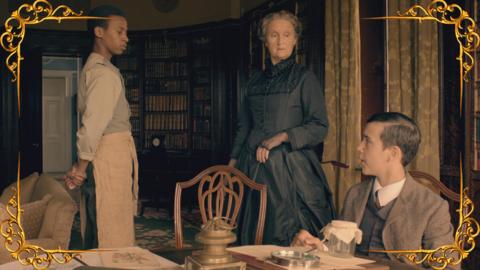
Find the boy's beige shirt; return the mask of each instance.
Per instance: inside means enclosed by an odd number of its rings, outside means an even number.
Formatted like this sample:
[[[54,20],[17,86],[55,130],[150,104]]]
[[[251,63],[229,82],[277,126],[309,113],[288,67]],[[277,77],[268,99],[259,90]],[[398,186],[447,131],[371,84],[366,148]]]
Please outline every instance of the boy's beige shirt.
[[[94,159],[98,144],[103,135],[119,132],[131,131],[131,126],[129,121],[130,115],[130,111],[127,99],[126,101],[123,79],[118,69],[108,60],[101,55],[96,53],[91,53],[80,75],[80,79],[78,93],[78,111],[81,117],[81,126],[77,133],[77,152],[80,159],[91,161]]]

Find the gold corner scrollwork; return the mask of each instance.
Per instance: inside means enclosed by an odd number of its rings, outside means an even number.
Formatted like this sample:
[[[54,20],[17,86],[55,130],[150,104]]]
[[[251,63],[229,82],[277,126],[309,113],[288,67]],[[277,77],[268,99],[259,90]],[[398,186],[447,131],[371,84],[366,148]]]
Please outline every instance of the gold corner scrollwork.
[[[2,47],[8,54],[5,61],[7,68],[12,74],[12,82],[16,82],[17,92],[18,114],[20,117],[20,95],[21,91],[20,78],[20,66],[23,59],[21,51],[21,46],[26,34],[26,25],[38,24],[47,21],[56,21],[59,23],[63,20],[108,19],[103,17],[82,16],[82,12],[76,12],[66,5],[60,5],[54,8],[50,2],[46,0],[37,0],[30,4],[23,4],[17,9],[12,12],[10,17],[4,23],[5,31],[0,37],[0,43]],[[25,238],[25,234],[21,224],[22,212],[20,201],[20,153],[18,156],[17,187],[13,189],[13,194],[6,206],[7,220],[0,220],[0,235],[5,238],[4,248],[10,253],[13,259],[17,260],[24,265],[31,265],[36,269],[48,269],[53,262],[60,264],[68,263],[75,257],[83,253],[91,251],[79,250],[46,249],[39,246],[28,244]]]
[[[57,249],[51,250],[45,249],[39,246],[33,245],[26,243],[25,234],[21,224],[22,212],[20,201],[21,190],[19,177],[20,173],[20,157],[18,158],[17,179],[17,184],[16,188],[12,188],[13,194],[5,207],[8,218],[0,223],[0,235],[5,237],[4,248],[11,254],[12,258],[24,265],[31,265],[36,269],[48,269],[52,262],[54,261],[59,264],[64,264],[69,262],[76,256],[89,251],[75,250],[67,250]]]
[[[7,68],[13,75],[12,81],[17,83],[17,100],[18,110],[20,113],[20,64],[23,59],[21,53],[21,45],[25,37],[26,25],[30,25],[39,24],[45,21],[56,21],[59,23],[63,20],[75,20],[98,19],[103,19],[105,18],[86,16],[82,16],[82,12],[76,12],[66,5],[61,5],[55,8],[46,0],[37,0],[31,4],[22,4],[18,9],[13,11],[8,19],[4,22],[5,31],[0,37],[0,43],[2,47],[8,54],[6,58],[6,64]]]
[[[403,12],[398,12],[398,16],[391,16],[367,18],[365,19],[385,19],[390,20],[394,19],[401,20],[418,20],[416,21],[432,20],[442,24],[450,25],[454,25],[456,39],[459,46],[459,53],[457,57],[460,67],[459,73],[460,79],[460,114],[462,113],[463,93],[463,88],[464,81],[469,81],[467,76],[473,67],[475,61],[472,54],[480,45],[480,34],[477,32],[475,20],[470,17],[469,13],[457,4],[449,4],[442,0],[432,0],[426,8],[417,4],[412,6]]]
[[[399,259],[403,258],[415,264],[428,264],[432,269],[439,270],[445,269],[449,265],[458,265],[462,260],[467,258],[469,254],[475,247],[475,239],[480,233],[480,227],[479,223],[472,215],[474,210],[474,206],[473,202],[467,194],[468,188],[463,189],[463,174],[461,169],[460,171],[460,186],[461,190],[460,199],[460,206],[458,210],[459,214],[459,224],[456,230],[454,243],[450,245],[444,245],[432,250],[419,249],[417,250],[387,250],[383,251],[379,250],[373,250],[370,252],[379,252],[396,254]],[[460,166],[462,169],[462,162],[460,162]]]
[[[480,36],[477,30],[475,21],[469,15],[467,11],[463,10],[461,6],[457,4],[448,4],[443,0],[432,0],[426,8],[417,4],[410,7],[404,12],[398,12],[398,16],[390,16],[370,18],[365,19],[408,20],[416,20],[420,22],[424,20],[435,21],[442,24],[450,25],[454,25],[455,29],[455,35],[459,48],[459,53],[456,59],[459,61],[460,115],[462,114],[463,94],[464,82],[468,81],[467,76],[474,66],[475,60],[472,54],[480,45]],[[453,244],[441,246],[435,249],[429,250],[422,249],[414,250],[371,250],[371,252],[391,253],[396,255],[399,259],[404,258],[408,261],[415,264],[428,264],[432,269],[439,270],[445,269],[449,265],[459,265],[463,259],[467,258],[469,254],[475,247],[475,239],[480,233],[480,223],[472,216],[474,209],[474,203],[468,195],[468,188],[463,188],[463,176],[462,155],[460,155],[460,202],[458,211],[459,217],[459,224],[455,232],[455,239]]]

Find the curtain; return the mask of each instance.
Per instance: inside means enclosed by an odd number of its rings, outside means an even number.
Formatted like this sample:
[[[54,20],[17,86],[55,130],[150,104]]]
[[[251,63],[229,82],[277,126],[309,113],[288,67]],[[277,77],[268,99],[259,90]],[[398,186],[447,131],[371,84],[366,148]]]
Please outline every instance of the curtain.
[[[356,148],[360,141],[361,129],[361,94],[360,49],[359,0],[326,0],[325,5],[325,90],[326,104],[329,121],[329,130],[325,143],[323,160],[337,160],[350,165],[348,169],[327,167],[324,166],[328,181],[333,194],[337,212],[341,210],[346,191],[354,184],[360,182],[360,172],[354,170],[358,163]]]
[[[389,20],[386,24],[387,28],[386,47],[386,54],[387,64],[386,68],[387,94],[386,92],[388,110],[401,112],[411,117],[416,122],[420,129],[422,137],[422,141],[416,157],[409,166],[409,170],[419,170],[430,174],[438,179],[440,175],[439,126],[439,91],[438,34],[438,23],[431,21],[421,21]],[[398,11],[403,12],[416,3],[426,8],[430,2],[429,0],[414,1],[410,0],[388,0],[388,15],[396,15]]]

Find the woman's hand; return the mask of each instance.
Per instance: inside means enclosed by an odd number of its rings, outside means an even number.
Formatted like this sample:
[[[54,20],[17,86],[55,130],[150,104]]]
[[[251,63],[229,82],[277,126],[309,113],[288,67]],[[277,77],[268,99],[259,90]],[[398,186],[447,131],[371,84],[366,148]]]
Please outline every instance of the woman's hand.
[[[291,244],[291,246],[305,246],[306,244],[307,239],[315,238],[309,232],[303,229],[301,229],[295,236]]]
[[[302,229],[296,235],[293,240],[291,244],[291,246],[306,246],[311,247],[317,249],[317,251],[328,251],[328,247],[325,245],[323,241],[316,237],[312,235],[307,231]]]
[[[237,160],[232,158],[232,159],[229,160],[228,165],[228,166],[232,167],[236,167],[235,166],[237,162]]]
[[[261,163],[265,163],[268,159],[270,150],[278,146],[284,142],[288,141],[288,136],[286,132],[282,132],[268,139],[263,141],[259,147],[257,148],[256,155],[256,160]]]

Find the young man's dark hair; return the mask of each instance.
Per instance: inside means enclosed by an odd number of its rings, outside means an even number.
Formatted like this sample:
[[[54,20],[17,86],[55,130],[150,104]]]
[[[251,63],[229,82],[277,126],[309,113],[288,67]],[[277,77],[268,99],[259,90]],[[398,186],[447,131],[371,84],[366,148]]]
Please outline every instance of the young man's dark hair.
[[[408,117],[403,114],[396,112],[383,112],[372,115],[367,121],[367,123],[376,122],[386,123],[385,127],[380,137],[383,143],[384,147],[397,146],[401,149],[403,155],[402,164],[404,166],[408,165],[416,155],[421,141],[421,135],[418,127],[411,118]]]
[[[96,7],[89,12],[88,16],[98,17],[102,17],[117,16],[126,17],[124,12],[120,9],[114,6],[110,5],[103,5]],[[93,36],[91,37],[95,37],[94,29],[97,27],[107,28],[108,24],[108,20],[106,19],[91,19],[87,21],[87,28],[88,32]]]

